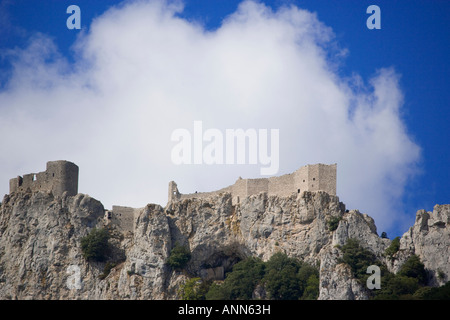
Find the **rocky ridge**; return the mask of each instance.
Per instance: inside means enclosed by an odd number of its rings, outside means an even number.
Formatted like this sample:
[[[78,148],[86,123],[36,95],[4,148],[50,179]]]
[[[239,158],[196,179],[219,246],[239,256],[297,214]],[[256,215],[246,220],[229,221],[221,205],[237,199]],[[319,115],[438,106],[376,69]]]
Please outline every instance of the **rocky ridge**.
[[[430,284],[441,285],[450,276],[450,205],[437,205],[432,212],[418,211],[414,225],[401,238],[399,251],[391,258],[385,257],[384,252],[392,241],[378,237],[374,219],[356,210],[347,210],[338,197],[322,192],[305,192],[287,197],[269,196],[265,193],[250,196],[234,206],[229,192],[204,199],[188,199],[170,202],[164,209],[161,205],[149,204],[135,215],[134,232],[124,233],[111,230],[113,236],[110,240],[116,249],[113,254],[116,263],[109,273],[104,274],[105,263],[84,261],[79,242],[94,228],[104,227],[104,208],[100,202],[84,194],[56,197],[49,193],[40,191],[33,193],[15,193],[5,196],[0,207],[0,299],[177,299],[179,287],[190,277],[200,277],[204,279],[220,279],[238,261],[250,256],[256,256],[266,260],[275,253],[280,251],[320,267],[320,299],[367,299],[367,291],[351,274],[348,266],[340,262],[341,252],[338,247],[351,238],[356,238],[366,248],[383,260],[392,272],[396,272],[409,256],[416,254],[421,258],[430,276]],[[175,242],[186,246],[191,250],[191,259],[183,272],[171,270],[165,263]],[[330,230],[328,223],[333,218],[339,221],[336,230]]]

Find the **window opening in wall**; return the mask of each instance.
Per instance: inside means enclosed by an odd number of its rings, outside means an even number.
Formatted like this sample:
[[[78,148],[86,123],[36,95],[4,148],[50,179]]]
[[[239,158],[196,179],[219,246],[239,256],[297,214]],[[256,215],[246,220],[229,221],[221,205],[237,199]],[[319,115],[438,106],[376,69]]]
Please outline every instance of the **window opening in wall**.
[[[36,179],[36,174],[34,174],[32,180],[32,181],[36,181],[37,177]]]
[[[313,181],[315,181],[315,178],[313,178]]]
[[[297,192],[300,193],[300,189],[298,189]]]
[[[53,178],[55,174],[53,172],[52,176]]]
[[[305,180],[302,181],[305,182]]]

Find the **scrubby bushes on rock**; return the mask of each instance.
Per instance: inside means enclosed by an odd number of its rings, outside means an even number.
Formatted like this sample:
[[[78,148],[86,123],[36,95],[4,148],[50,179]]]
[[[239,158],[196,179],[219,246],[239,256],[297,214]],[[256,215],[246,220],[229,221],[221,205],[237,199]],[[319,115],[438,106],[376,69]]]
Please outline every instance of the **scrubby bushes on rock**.
[[[100,229],[93,228],[89,234],[81,239],[81,247],[83,256],[87,261],[91,261],[102,262],[106,260],[108,256],[110,250],[108,242],[110,236],[107,230],[102,228]]]

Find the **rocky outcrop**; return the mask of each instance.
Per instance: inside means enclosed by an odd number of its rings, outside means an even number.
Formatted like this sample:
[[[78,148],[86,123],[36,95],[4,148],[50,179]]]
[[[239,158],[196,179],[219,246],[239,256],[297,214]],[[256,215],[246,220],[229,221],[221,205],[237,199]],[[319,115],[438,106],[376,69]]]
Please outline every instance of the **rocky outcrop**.
[[[424,210],[417,210],[415,224],[401,237],[399,251],[388,261],[388,265],[393,272],[397,272],[401,266],[412,254],[416,254],[420,258],[428,272],[429,284],[435,286],[439,286],[450,280],[450,205],[436,205],[431,213]]]
[[[80,239],[87,234],[90,229],[97,225],[103,216],[103,207],[100,202],[88,196],[81,194],[71,197],[64,195],[60,198],[55,198],[51,193],[37,192],[38,193],[13,194],[4,198],[0,212],[0,298],[5,299],[58,299],[91,298],[91,292],[83,290],[70,290],[66,283],[72,274],[83,274],[83,287],[92,288],[97,281],[92,271],[97,267],[85,263],[80,250]],[[78,288],[78,283],[73,285]]]
[[[338,261],[342,258],[341,251],[335,247],[330,247],[323,253],[320,268],[320,289],[319,300],[364,300],[368,299],[368,294],[364,287],[355,279],[353,277],[349,266]]]
[[[113,229],[111,243],[115,249],[109,258],[115,264],[107,266],[106,262],[86,262],[81,253],[81,238],[89,233],[91,229],[104,226],[104,208],[100,202],[86,195],[54,197],[50,192],[31,193],[13,193],[5,197],[0,208],[0,299],[176,299],[181,284],[191,277],[221,280],[237,261],[254,255],[265,260],[280,251],[320,267],[320,299],[367,299],[367,290],[352,275],[347,265],[340,263],[341,251],[337,248],[351,238],[355,238],[365,247],[382,259],[391,240],[378,237],[373,219],[355,210],[347,211],[338,197],[322,192],[305,192],[287,197],[269,196],[265,193],[250,196],[233,205],[230,193],[218,194],[208,198],[172,201],[165,208],[150,203],[135,215],[134,232],[123,233]],[[388,264],[395,271],[413,253],[418,254],[431,274],[434,282],[441,283],[436,279],[449,276],[449,205],[436,207],[433,213],[420,212],[414,226],[402,237],[400,250]],[[187,246],[191,252],[191,258],[184,271],[173,271],[165,264],[175,243]],[[330,220],[339,221],[335,228],[330,227]]]

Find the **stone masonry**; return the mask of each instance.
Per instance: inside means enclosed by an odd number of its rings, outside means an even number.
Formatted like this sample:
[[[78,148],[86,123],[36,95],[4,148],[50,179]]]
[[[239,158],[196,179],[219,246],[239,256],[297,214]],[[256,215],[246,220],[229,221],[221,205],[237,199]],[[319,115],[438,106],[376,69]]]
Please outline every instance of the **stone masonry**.
[[[240,178],[232,185],[216,191],[185,194],[179,192],[177,185],[174,181],[169,182],[168,202],[186,199],[197,198],[205,198],[227,192],[232,194],[233,204],[239,203],[241,199],[251,195],[257,194],[261,192],[267,192],[269,196],[273,195],[282,196],[288,196],[294,193],[300,193],[304,191],[324,191],[331,195],[336,195],[337,173],[337,164],[326,165],[326,164],[305,165],[292,173],[276,177],[252,179],[244,179]]]
[[[51,161],[47,162],[47,166],[45,171],[37,173],[31,173],[11,179],[9,183],[10,189],[10,193],[17,192],[31,192],[44,191],[51,192],[55,196],[62,196],[63,192],[67,192],[69,196],[75,196],[78,192],[78,180],[79,170],[78,166],[71,162],[62,160],[60,161]]]
[[[264,192],[270,196],[275,195],[283,197],[301,193],[305,191],[324,191],[331,195],[336,195],[336,177],[337,165],[314,164],[304,166],[292,173],[276,177],[251,179],[244,179],[240,177],[234,184],[216,191],[185,194],[179,192],[177,185],[174,181],[169,182],[168,203],[185,199],[200,198],[205,198],[223,193],[231,193],[233,206],[246,197]],[[78,194],[78,179],[79,167],[70,161],[47,161],[47,169],[43,172],[26,174],[10,180],[10,193],[19,192],[34,192],[43,191],[50,192],[57,197],[61,197],[65,191],[70,197]],[[142,209],[120,206],[113,206],[112,210],[105,210],[105,223],[113,225],[123,232],[134,231],[135,215]]]

